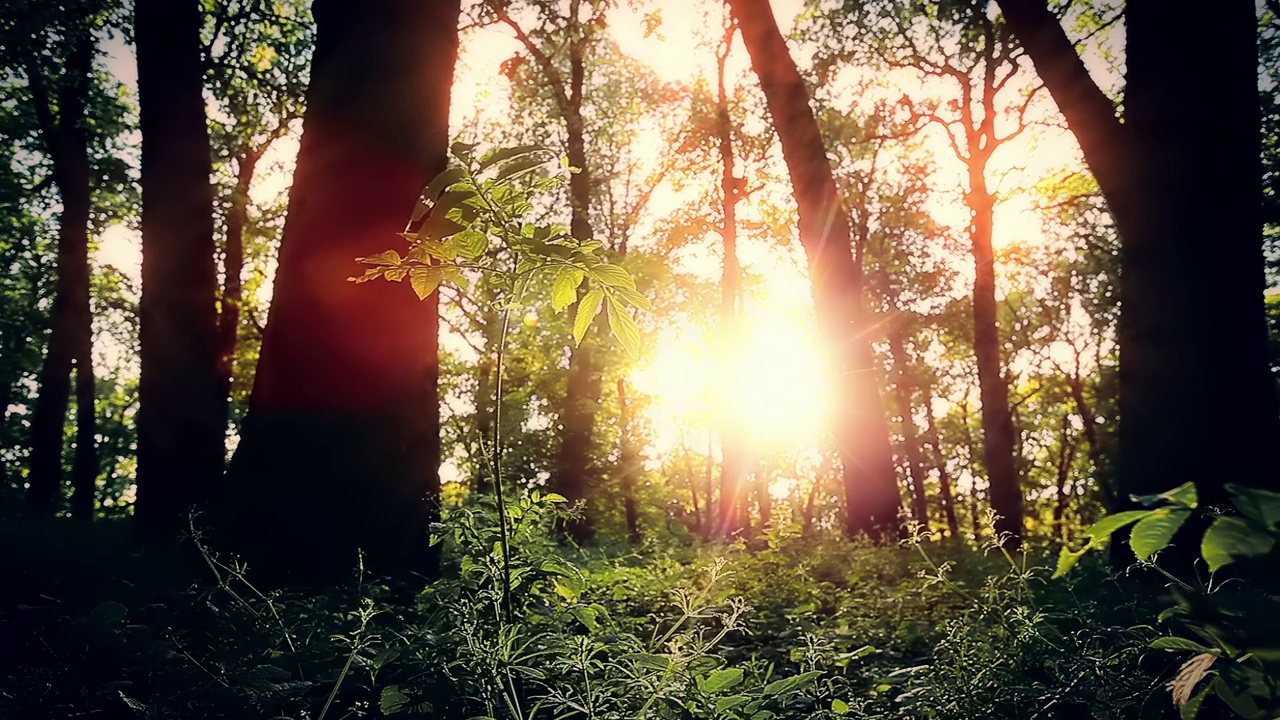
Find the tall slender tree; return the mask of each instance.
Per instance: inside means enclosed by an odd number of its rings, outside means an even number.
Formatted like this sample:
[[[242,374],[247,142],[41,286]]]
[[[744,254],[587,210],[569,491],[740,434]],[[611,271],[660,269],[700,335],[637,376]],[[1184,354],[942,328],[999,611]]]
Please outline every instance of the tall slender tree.
[[[77,412],[72,481],[72,515],[84,519],[92,518],[98,472],[89,253],[93,196],[88,107],[95,80],[93,63],[98,51],[94,29],[104,8],[98,3],[80,2],[61,9],[16,7],[3,41],[7,63],[25,76],[43,153],[47,156],[60,202],[55,293],[50,320],[51,330],[39,378],[40,386],[31,422],[31,453],[27,497],[28,509],[40,516],[54,511],[61,496],[65,423],[72,390],[72,372]]]
[[[850,535],[865,533],[884,538],[897,536],[901,532],[899,492],[883,401],[879,391],[862,296],[862,278],[852,255],[850,226],[841,207],[839,194],[804,82],[780,32],[768,0],[729,0],[780,140],[799,211],[799,235],[808,258],[816,312],[837,368],[833,379],[840,402],[837,406],[835,434],[842,463],[847,506],[846,529]]]
[[[353,284],[346,281],[359,270],[355,258],[382,252],[404,226],[425,182],[445,167],[448,136],[449,96],[458,49],[459,1],[382,0],[357,4],[334,0],[320,0],[313,5],[317,36],[302,136],[271,305],[249,411],[216,518],[217,528],[268,574],[318,582],[348,574],[363,550],[367,566],[380,573],[409,568],[434,573],[436,561],[427,548],[428,525],[439,516],[438,292],[422,303],[406,288],[390,283]]]

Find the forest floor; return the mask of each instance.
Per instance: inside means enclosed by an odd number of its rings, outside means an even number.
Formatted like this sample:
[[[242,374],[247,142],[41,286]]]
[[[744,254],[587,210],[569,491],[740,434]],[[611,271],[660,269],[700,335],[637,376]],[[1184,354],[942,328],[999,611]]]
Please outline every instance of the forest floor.
[[[613,547],[582,552],[530,541],[515,558],[509,621],[505,613],[495,553],[447,542],[444,580],[384,583],[364,576],[320,594],[261,592],[248,573],[219,560],[201,580],[158,571],[167,561],[131,555],[123,527],[101,522],[93,530],[11,530],[0,573],[0,718],[342,718],[399,716],[407,718],[1008,718],[1176,718],[1164,685],[1178,664],[1170,654],[1148,649],[1158,608],[1150,580],[1112,571],[1092,556],[1066,579],[1052,580],[1052,548],[1034,548],[1016,556],[955,541],[924,541],[882,548],[838,539],[771,536],[746,544]]]

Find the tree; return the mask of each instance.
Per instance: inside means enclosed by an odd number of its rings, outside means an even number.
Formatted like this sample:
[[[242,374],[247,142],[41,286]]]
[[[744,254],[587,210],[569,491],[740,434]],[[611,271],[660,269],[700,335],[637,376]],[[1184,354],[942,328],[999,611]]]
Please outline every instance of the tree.
[[[307,75],[314,36],[308,12],[299,0],[266,4],[253,0],[217,0],[206,14],[203,33],[206,81],[219,105],[210,127],[215,159],[215,206],[221,218],[220,246],[224,280],[218,299],[218,372],[224,395],[233,400],[233,388],[252,375],[252,368],[236,367],[241,349],[238,339],[252,320],[245,311],[254,309],[254,297],[246,297],[244,278],[247,259],[254,257],[245,237],[254,231],[250,194],[261,161],[275,143],[294,130],[294,125],[302,116]]]
[[[840,199],[818,126],[809,104],[809,94],[782,37],[767,0],[730,0],[729,4],[739,24],[752,67],[758,77],[783,150],[799,212],[799,234],[808,258],[816,312],[824,335],[832,349],[836,367],[836,395],[841,399],[836,414],[835,435],[842,462],[847,505],[846,531],[851,535],[864,533],[885,538],[898,535],[900,499],[884,407],[877,385],[872,349],[866,337],[861,278],[852,256],[850,226],[840,207]]]
[[[379,573],[409,568],[434,573],[434,561],[427,548],[427,528],[439,515],[438,293],[423,301],[393,283],[353,284],[346,281],[358,268],[355,258],[383,252],[405,225],[425,182],[445,167],[448,138],[449,95],[458,49],[459,2],[388,0],[359,4],[322,0],[313,6],[317,35],[302,138],[280,253],[279,267],[248,415],[216,517],[220,529],[267,574],[278,578],[289,572],[305,582],[345,576],[363,549],[368,567]]]
[[[216,299],[210,151],[202,87],[198,4],[191,2],[136,0],[134,14],[142,140],[142,223],[141,374],[138,419],[138,520],[145,534],[154,539],[169,539],[184,526],[191,507],[209,497],[223,469],[225,450],[225,413],[217,374]]]
[[[98,51],[94,31],[105,11],[93,3],[78,3],[66,11],[50,13],[48,8],[16,7],[4,35],[6,63],[24,74],[41,142],[39,150],[48,157],[62,208],[59,218],[56,281],[49,339],[40,373],[40,389],[31,423],[31,453],[27,497],[28,509],[39,515],[51,514],[59,501],[63,474],[63,433],[72,389],[71,374],[75,372],[76,438],[72,475],[72,514],[85,520],[92,517],[98,471],[90,293],[89,242],[93,197],[88,108],[95,83],[93,63]],[[44,58],[53,57],[53,67]]]
[[[563,27],[552,29],[540,28],[537,36],[557,35],[567,48],[568,79],[557,64],[558,59],[546,51],[512,16],[507,3],[488,0],[484,7],[496,20],[511,29],[550,89],[555,109],[564,127],[566,160],[576,171],[569,182],[570,228],[573,237],[583,241],[592,239],[594,234],[591,217],[592,172],[588,158],[583,108],[587,72],[586,59],[588,49],[605,22],[603,9],[588,0],[570,0],[567,18],[561,18],[559,8],[534,3],[535,9],[550,28],[562,23]],[[561,439],[556,461],[553,487],[571,503],[584,502],[587,496],[590,474],[592,438],[600,383],[593,354],[596,343],[592,332],[584,341],[571,349],[566,390],[560,409]],[[569,523],[568,531],[579,542],[592,535],[589,518],[584,514]]]
[[[1159,493],[1193,479],[1204,503],[1225,502],[1225,482],[1276,487],[1280,482],[1266,453],[1280,439],[1276,389],[1268,375],[1262,301],[1262,275],[1257,24],[1254,3],[1244,0],[1218,5],[1209,13],[1198,3],[1130,3],[1125,6],[1126,66],[1122,123],[1115,105],[1089,73],[1061,23],[1042,0],[999,0],[999,5],[1076,138],[1113,215],[1121,240],[1120,286],[1119,473],[1122,495]],[[1190,77],[1213,78],[1203,94],[1190,101]],[[1195,38],[1193,50],[1171,38]],[[1204,149],[1210,130],[1215,144],[1212,153]]]

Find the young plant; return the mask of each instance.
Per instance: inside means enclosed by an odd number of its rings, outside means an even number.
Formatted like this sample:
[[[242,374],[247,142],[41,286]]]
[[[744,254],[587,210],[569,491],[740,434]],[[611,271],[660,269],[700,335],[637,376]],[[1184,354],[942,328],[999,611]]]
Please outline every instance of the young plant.
[[[1105,517],[1086,531],[1090,541],[1079,550],[1063,547],[1055,577],[1065,575],[1086,551],[1104,547],[1113,534],[1132,525],[1128,541],[1139,562],[1149,563],[1171,580],[1170,591],[1176,605],[1161,612],[1160,621],[1175,623],[1183,632],[1155,639],[1150,647],[1169,651],[1196,653],[1184,662],[1169,688],[1183,718],[1194,718],[1209,695],[1215,695],[1238,715],[1251,720],[1265,720],[1280,716],[1280,599],[1237,577],[1234,582],[1217,581],[1219,570],[1235,563],[1270,563],[1268,574],[1274,572],[1280,529],[1280,493],[1231,484],[1225,486],[1237,514],[1220,514],[1201,507],[1195,485],[1190,482],[1160,495],[1134,498],[1148,508],[1122,512]],[[1206,588],[1184,580],[1154,564],[1156,554],[1168,546],[1188,521],[1200,515],[1209,522],[1200,541],[1200,557],[1214,576]]]

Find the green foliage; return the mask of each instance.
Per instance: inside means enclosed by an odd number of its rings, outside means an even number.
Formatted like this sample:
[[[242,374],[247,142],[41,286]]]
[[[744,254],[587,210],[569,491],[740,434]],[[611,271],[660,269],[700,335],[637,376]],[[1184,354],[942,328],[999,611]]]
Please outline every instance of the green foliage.
[[[550,149],[533,145],[494,149],[479,154],[475,145],[457,142],[450,148],[455,164],[430,181],[410,219],[410,230],[401,234],[411,245],[405,257],[393,249],[357,260],[368,267],[356,283],[382,278],[399,283],[407,278],[419,298],[425,298],[446,282],[464,288],[469,286],[467,273],[480,274],[496,287],[503,311],[522,306],[525,291],[535,280],[551,280],[551,303],[558,312],[576,304],[573,329],[575,343],[579,343],[603,305],[612,334],[633,358],[639,353],[641,333],[628,308],[649,309],[650,304],[627,271],[601,257],[601,241],[579,241],[563,225],[527,223],[539,195],[553,192],[565,182],[564,173],[549,175],[545,172],[557,157]]]
[[[1212,695],[1241,717],[1257,720],[1275,717],[1280,710],[1280,598],[1258,583],[1268,576],[1255,577],[1253,582],[1217,582],[1203,588],[1199,583],[1186,581],[1156,566],[1171,581],[1170,590],[1174,605],[1160,613],[1160,620],[1181,632],[1155,640],[1150,647],[1173,652],[1196,653],[1184,662],[1169,689],[1184,718],[1196,718],[1207,698]],[[1214,578],[1231,571],[1247,574],[1251,568],[1268,568],[1262,572],[1273,573],[1277,540],[1280,536],[1280,493],[1232,484],[1226,486],[1235,514],[1217,514],[1200,507],[1194,483],[1187,483],[1169,492],[1136,499],[1153,508],[1108,515],[1087,531],[1092,541],[1078,551],[1063,547],[1055,577],[1065,574],[1086,551],[1104,546],[1114,533],[1132,525],[1128,543],[1140,561],[1149,562],[1174,541],[1188,521],[1196,518],[1207,523],[1199,540],[1199,555]]]

